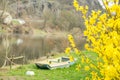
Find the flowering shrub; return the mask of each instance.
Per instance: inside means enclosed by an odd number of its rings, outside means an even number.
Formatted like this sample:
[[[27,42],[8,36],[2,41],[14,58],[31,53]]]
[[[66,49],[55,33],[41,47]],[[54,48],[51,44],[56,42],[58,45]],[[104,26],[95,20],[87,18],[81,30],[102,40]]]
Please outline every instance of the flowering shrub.
[[[70,47],[67,47],[65,51],[66,54],[68,54],[71,62],[75,60],[74,59],[72,55],[70,54],[74,53],[79,54],[80,52],[76,47],[73,36],[72,35],[68,35],[68,39],[70,43]]]
[[[118,4],[119,0],[103,0],[104,2],[103,1],[105,8],[106,11],[103,12],[99,10],[97,11],[91,11],[91,14],[89,16],[85,16],[87,15],[88,7],[86,6],[80,6],[77,0],[74,0],[73,4],[76,10],[82,12],[83,16],[82,16],[85,22],[86,30],[85,29],[84,34],[87,38],[87,42],[85,46],[85,47],[87,50],[96,52],[98,54],[98,58],[96,59],[97,63],[96,65],[92,63],[92,61],[88,58],[84,56],[83,55],[81,61],[88,64],[89,65],[85,66],[85,70],[88,71],[92,68],[95,69],[91,72],[91,76],[86,77],[86,80],[105,80],[119,80],[120,78],[120,5]],[[71,47],[75,47],[74,42],[74,40],[72,39],[70,40],[69,40],[71,43]],[[79,70],[81,66],[82,65],[78,64],[76,69]],[[69,48],[67,54],[72,49],[70,48]],[[109,6],[109,3],[113,3],[113,4]],[[102,62],[101,60],[102,58]]]

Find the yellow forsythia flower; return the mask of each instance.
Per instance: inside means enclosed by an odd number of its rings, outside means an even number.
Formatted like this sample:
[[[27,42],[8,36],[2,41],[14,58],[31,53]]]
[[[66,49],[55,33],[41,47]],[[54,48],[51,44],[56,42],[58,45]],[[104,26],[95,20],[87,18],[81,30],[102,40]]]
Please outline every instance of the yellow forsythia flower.
[[[90,61],[90,59],[88,57],[86,60],[86,63],[89,63]]]
[[[65,49],[65,53],[68,54],[70,53],[71,49],[70,47],[69,47]]]
[[[74,57],[72,56],[69,57],[69,58],[72,63],[74,61]]]
[[[104,11],[99,11],[92,10],[91,14],[87,16],[86,14],[88,7],[82,6],[80,6],[78,0],[74,0],[74,6],[76,10],[81,11],[81,13],[84,15],[82,16],[85,22],[86,30],[85,29],[84,34],[87,38],[87,44],[85,46],[86,49],[94,52],[98,54],[100,60],[96,60],[97,62],[97,64],[95,65],[92,64],[91,61],[85,59],[87,58],[82,56],[81,61],[83,63],[88,63],[89,66],[85,66],[84,69],[87,71],[89,71],[90,67],[95,70],[98,71],[97,73],[95,72],[94,75],[92,75],[90,79],[93,80],[101,80],[99,79],[106,80],[120,80],[120,46],[120,7],[119,0],[102,0],[104,4],[106,10]],[[72,44],[74,42],[72,38],[71,41]],[[99,75],[97,74],[98,73],[99,73]]]
[[[89,45],[87,44],[85,44],[85,49],[88,49],[89,47]]]
[[[71,43],[71,45],[73,48],[77,46],[73,43]]]
[[[84,63],[85,61],[84,57],[82,56],[81,62]]]
[[[85,68],[85,71],[89,71],[90,69],[90,67],[89,66],[85,66],[84,70]]]

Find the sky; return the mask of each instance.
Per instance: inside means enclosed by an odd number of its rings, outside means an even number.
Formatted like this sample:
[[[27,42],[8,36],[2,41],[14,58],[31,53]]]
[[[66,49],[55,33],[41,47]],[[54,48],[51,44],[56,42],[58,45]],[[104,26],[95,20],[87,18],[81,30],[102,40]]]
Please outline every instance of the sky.
[[[105,7],[102,1],[103,0],[98,0],[103,9],[105,9]],[[108,3],[108,6],[111,7],[114,3],[112,1]]]
[[[103,0],[98,0],[103,9],[105,9],[105,7],[102,1]]]

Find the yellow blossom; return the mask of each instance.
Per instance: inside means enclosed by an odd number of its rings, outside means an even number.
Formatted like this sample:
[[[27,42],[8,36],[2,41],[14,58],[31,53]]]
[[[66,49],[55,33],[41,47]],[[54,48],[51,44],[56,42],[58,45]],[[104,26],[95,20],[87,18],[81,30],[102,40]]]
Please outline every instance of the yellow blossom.
[[[65,49],[65,53],[68,54],[70,53],[71,49],[70,47],[69,47]]]
[[[90,59],[88,58],[86,58],[86,63],[90,63]]]
[[[72,42],[73,40],[73,36],[72,35],[68,35],[68,40]]]
[[[69,57],[69,58],[72,63],[74,61],[74,57],[72,56]]]
[[[84,57],[82,56],[81,62],[84,63],[85,61]]]
[[[77,46],[73,43],[71,43],[71,46],[74,48]]]
[[[119,80],[120,78],[120,59],[120,25],[120,9],[119,0],[103,0],[104,5],[105,7],[105,11],[95,10],[97,11],[92,10],[91,14],[88,16],[86,16],[88,7],[82,6],[80,6],[78,0],[74,0],[74,6],[77,11],[81,11],[83,19],[84,19],[86,28],[84,32],[84,34],[87,38],[86,40],[87,42],[85,46],[86,49],[94,52],[97,53],[99,58],[98,59],[96,63],[98,64],[94,65],[91,63],[89,63],[93,61],[91,60],[92,61],[87,60],[87,57],[85,57],[81,56],[81,60],[82,64],[88,63],[86,64],[89,66],[85,66],[84,69],[84,70],[89,71],[91,66],[91,68],[96,70],[97,71],[91,74],[93,76],[89,79],[94,80],[101,80],[99,79],[106,80],[111,80],[111,79],[115,80]],[[73,45],[74,41],[73,39],[69,39],[71,44]],[[112,2],[112,5],[109,4]],[[99,75],[96,73],[99,72]],[[75,46],[71,46],[73,47]]]
[[[89,45],[87,44],[85,44],[85,49],[89,49]]]
[[[85,71],[89,71],[90,69],[90,67],[89,66],[85,66],[84,70],[85,68]]]

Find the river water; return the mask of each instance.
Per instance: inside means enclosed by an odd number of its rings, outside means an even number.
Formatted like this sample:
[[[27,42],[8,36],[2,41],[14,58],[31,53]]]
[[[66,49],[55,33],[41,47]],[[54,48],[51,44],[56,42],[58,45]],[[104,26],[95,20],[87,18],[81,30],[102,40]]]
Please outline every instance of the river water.
[[[31,35],[6,35],[8,36],[4,35],[1,35],[0,40],[0,66],[3,65],[5,58],[5,54],[7,50],[8,54],[8,57],[14,56],[16,57],[21,56],[25,56],[25,61],[37,59],[43,56],[49,55],[52,54],[60,53],[64,52],[65,48],[69,45],[69,43],[67,39],[67,36],[62,36],[64,35],[59,36],[55,35],[49,35],[39,36],[35,37]],[[84,49],[85,38],[84,40],[82,37],[78,36],[78,38],[76,35],[75,40],[76,44],[79,49]],[[19,63],[19,61],[16,62]]]

